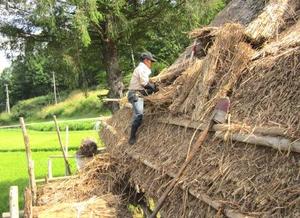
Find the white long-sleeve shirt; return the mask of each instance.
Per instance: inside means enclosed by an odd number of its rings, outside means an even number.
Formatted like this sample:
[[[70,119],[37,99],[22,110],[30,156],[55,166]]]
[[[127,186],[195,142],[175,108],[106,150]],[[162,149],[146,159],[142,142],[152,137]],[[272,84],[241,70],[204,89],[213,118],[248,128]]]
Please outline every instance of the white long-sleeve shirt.
[[[151,69],[142,62],[140,62],[138,66],[135,69],[131,78],[130,84],[129,86],[129,90],[144,90],[144,86],[148,84],[149,80],[149,77],[151,73]]]

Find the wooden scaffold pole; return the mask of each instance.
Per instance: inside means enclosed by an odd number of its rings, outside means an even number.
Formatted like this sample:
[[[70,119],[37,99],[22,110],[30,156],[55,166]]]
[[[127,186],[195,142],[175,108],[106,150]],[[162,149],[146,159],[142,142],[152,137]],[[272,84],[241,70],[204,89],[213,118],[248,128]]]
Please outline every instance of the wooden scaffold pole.
[[[59,128],[57,120],[55,114],[53,117],[56,129],[56,131],[57,133],[60,146],[63,156],[65,163],[66,171],[67,173],[65,174],[70,175],[71,175],[71,171],[69,162],[68,162],[64,147],[62,141]]]
[[[25,124],[23,117],[20,117],[20,123],[23,135],[27,160],[28,173],[29,177],[29,183],[32,195],[32,203],[34,206],[36,199],[36,187],[34,171],[34,163],[32,159],[30,145],[29,136],[28,136]]]

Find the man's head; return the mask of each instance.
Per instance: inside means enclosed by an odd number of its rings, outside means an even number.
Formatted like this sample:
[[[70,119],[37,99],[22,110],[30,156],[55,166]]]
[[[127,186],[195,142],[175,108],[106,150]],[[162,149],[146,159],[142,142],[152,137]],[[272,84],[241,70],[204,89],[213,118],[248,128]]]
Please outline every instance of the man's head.
[[[154,62],[157,60],[153,57],[155,56],[153,55],[149,52],[143,52],[140,57],[141,62],[142,62],[150,68],[151,68],[152,64],[152,62]]]

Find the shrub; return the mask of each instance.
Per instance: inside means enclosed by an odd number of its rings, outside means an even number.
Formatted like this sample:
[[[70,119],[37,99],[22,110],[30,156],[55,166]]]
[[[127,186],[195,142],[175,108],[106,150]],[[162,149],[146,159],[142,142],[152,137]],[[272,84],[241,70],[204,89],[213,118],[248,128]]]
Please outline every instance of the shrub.
[[[58,124],[60,128],[60,130],[65,130],[67,125],[70,131],[85,130],[93,130],[95,126],[96,122],[96,118],[95,120],[91,120],[67,121],[59,122]],[[39,123],[33,124],[28,126],[28,129],[39,131],[54,131],[55,129],[55,127],[54,122],[49,122],[45,123]]]
[[[0,114],[0,125],[5,125],[10,123],[8,122],[10,122],[12,118],[11,114],[9,114],[5,112],[1,113]]]
[[[58,105],[53,105],[53,95],[41,96],[21,101],[12,107],[10,115],[3,113],[0,114],[0,125],[4,125],[9,124],[13,122],[17,122],[20,116],[24,117],[27,121],[30,120],[37,120],[52,119],[53,114],[59,117],[87,117],[96,116],[100,114],[110,114],[109,110],[104,107],[102,103],[98,97],[98,95],[105,95],[109,92],[103,88],[102,90],[90,91],[86,96],[80,91],[73,91],[68,97],[65,93],[61,94],[63,101],[57,104]],[[49,128],[47,125],[45,129]]]

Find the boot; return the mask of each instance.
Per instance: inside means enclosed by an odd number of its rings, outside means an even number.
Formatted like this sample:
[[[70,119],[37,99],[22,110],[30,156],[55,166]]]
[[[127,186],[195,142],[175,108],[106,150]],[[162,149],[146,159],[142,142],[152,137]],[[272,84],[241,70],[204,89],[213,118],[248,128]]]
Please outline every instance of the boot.
[[[136,133],[139,127],[142,123],[143,115],[138,115],[135,119],[132,124],[130,136],[130,138],[128,142],[131,145],[135,144],[136,140]]]
[[[128,143],[131,145],[135,144],[136,140],[136,134],[138,127],[139,126],[133,125],[132,124],[130,136]]]

